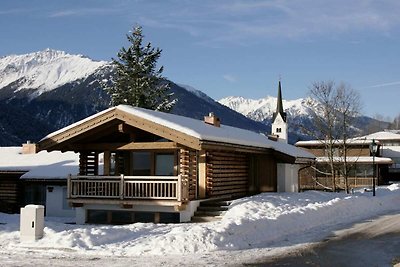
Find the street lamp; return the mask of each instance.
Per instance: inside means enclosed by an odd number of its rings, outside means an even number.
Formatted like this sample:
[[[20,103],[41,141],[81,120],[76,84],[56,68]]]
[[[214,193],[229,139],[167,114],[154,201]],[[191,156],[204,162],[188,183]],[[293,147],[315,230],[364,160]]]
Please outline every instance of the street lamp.
[[[375,178],[376,174],[375,161],[375,156],[377,152],[378,148],[378,144],[375,141],[375,139],[372,139],[372,143],[370,145],[370,151],[373,157],[373,196],[375,196],[376,195],[375,190]]]

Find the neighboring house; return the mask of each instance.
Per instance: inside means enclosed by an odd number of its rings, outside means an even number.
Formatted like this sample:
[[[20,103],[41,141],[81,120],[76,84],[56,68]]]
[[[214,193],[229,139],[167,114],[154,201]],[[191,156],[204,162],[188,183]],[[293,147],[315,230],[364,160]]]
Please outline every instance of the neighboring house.
[[[167,222],[174,221],[189,221],[201,200],[223,198],[232,198],[260,192],[277,192],[277,176],[286,176],[280,173],[288,170],[286,188],[297,189],[298,171],[302,164],[307,164],[315,158],[312,154],[288,144],[269,140],[266,136],[249,131],[220,124],[219,119],[212,114],[205,117],[205,121],[125,105],[121,105],[106,110],[66,127],[47,136],[38,143],[40,150],[55,151],[70,151],[79,152],[79,175],[70,177],[68,181],[68,191],[69,201],[76,209],[77,223],[95,222],[114,223],[127,223],[139,221]],[[99,167],[99,156],[104,153],[104,165]]]
[[[383,184],[387,182],[389,178],[388,173],[389,166],[394,162],[390,157],[383,157],[382,150],[382,144],[379,140],[375,140],[378,146],[378,150],[374,158],[372,155],[370,149],[373,139],[368,136],[358,137],[347,141],[348,148],[346,161],[348,165],[348,184],[350,188],[363,187],[369,187],[373,185],[374,167],[376,168],[375,179],[376,184]],[[328,154],[326,144],[320,140],[310,140],[308,141],[300,141],[295,144],[298,147],[305,149],[316,156],[315,166],[310,166],[305,168],[300,171],[300,190],[317,189],[333,189],[333,180],[329,164],[330,160]],[[335,141],[334,150],[334,163],[337,167],[335,178],[335,182],[337,189],[345,189],[345,182],[339,166],[343,166],[344,158],[341,154],[341,150],[342,141]]]
[[[382,157],[391,158],[393,162],[393,164],[389,166],[387,175],[384,178],[389,181],[395,180],[400,182],[400,134],[395,132],[387,131],[382,131],[370,134],[359,138],[363,138],[371,140],[378,140],[380,144],[380,150],[379,152]]]
[[[63,153],[57,151],[49,153],[45,151],[36,153],[36,144],[24,144],[23,147],[0,147],[0,212],[18,213],[20,208],[28,204],[39,204],[45,206],[46,216],[64,216],[71,217],[75,216],[75,211],[67,204],[67,175],[71,173],[78,173],[79,156],[75,153],[71,152]]]

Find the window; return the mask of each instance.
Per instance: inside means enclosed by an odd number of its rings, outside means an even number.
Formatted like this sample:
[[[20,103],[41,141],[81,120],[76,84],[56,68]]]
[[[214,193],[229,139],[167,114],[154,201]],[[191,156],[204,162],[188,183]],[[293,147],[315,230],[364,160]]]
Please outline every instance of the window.
[[[372,164],[358,164],[357,166],[356,164],[355,176],[358,177],[372,177],[373,175],[373,168]]]
[[[174,154],[156,154],[155,159],[155,164],[156,162],[155,169],[155,175],[166,176],[173,176],[174,174]]]
[[[280,128],[276,128],[276,132],[279,133],[281,133],[282,129]]]
[[[136,176],[150,176],[151,174],[151,153],[149,152],[133,152],[132,154],[133,162],[133,166],[132,164],[133,170],[133,175]]]
[[[110,155],[110,162],[109,175],[117,175],[116,170],[116,162],[117,156],[115,152],[111,152]]]
[[[154,175],[159,176],[171,176],[175,175],[175,153],[173,152],[166,153],[166,152],[161,153],[147,152],[132,152],[132,172],[134,176],[150,176]]]
[[[29,204],[44,205],[46,204],[46,186],[41,184],[29,184],[25,186],[24,200],[25,204]]]

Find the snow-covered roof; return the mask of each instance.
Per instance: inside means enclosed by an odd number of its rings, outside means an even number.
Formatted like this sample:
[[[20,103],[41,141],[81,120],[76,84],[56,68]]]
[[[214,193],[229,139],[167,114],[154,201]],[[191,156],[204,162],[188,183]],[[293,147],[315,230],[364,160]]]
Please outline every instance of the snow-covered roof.
[[[373,133],[368,135],[352,138],[347,140],[348,144],[357,145],[367,145],[371,144],[374,139],[376,141],[374,142],[384,141],[395,140],[400,141],[400,134],[398,134],[391,132],[385,131],[381,131],[379,132]],[[310,140],[306,141],[299,141],[294,145],[302,147],[305,146],[305,147],[310,146],[319,146],[324,144],[322,140]],[[337,140],[336,139],[335,144],[342,144],[342,140]]]
[[[307,141],[299,141],[295,143],[295,145],[300,147],[317,146],[324,146],[325,144],[324,140],[309,140]],[[347,144],[356,145],[368,145],[372,143],[372,139],[358,138],[354,138],[356,139],[349,139],[345,142],[347,142]],[[343,141],[341,140],[335,140],[334,143],[334,145],[339,145],[343,144]],[[375,141],[378,142],[378,141],[379,140]]]
[[[374,161],[377,164],[393,164],[393,160],[391,158],[381,157],[375,157],[374,160],[372,156],[361,156],[359,157],[347,157],[347,162],[354,163],[371,163],[371,165]],[[327,157],[317,157],[316,160],[318,162],[329,162],[329,158]],[[335,157],[332,159],[336,162],[343,162],[345,158],[341,157]]]
[[[385,131],[381,131],[379,132],[378,132],[363,136],[358,138],[358,139],[362,139],[362,138],[366,139],[370,139],[383,140],[400,140],[400,134],[398,134],[391,132]]]
[[[79,158],[79,154],[72,152],[68,152],[62,153],[58,151],[49,152],[43,151],[36,154],[22,154],[22,147],[0,147],[0,171],[27,171],[21,178],[30,179],[36,178],[39,179],[65,179],[70,174],[78,174]]]
[[[289,144],[269,140],[266,136],[250,131],[221,124],[221,126],[217,127],[204,123],[203,121],[178,115],[156,111],[125,105],[119,105],[96,114],[78,122],[68,126],[47,136],[42,141],[97,117],[114,109],[122,111],[169,128],[186,134],[202,141],[206,141],[219,142],[261,148],[269,148],[291,156],[297,158],[316,158],[313,154]]]

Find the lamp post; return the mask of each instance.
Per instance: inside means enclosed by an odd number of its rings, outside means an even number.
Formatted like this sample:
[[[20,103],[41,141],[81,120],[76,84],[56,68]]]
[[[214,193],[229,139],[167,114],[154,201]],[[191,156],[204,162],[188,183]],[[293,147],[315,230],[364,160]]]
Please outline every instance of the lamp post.
[[[375,189],[375,178],[376,174],[375,161],[375,156],[377,152],[378,148],[378,144],[375,141],[375,139],[372,139],[372,142],[370,146],[370,151],[373,157],[373,196],[377,195],[376,194]]]

